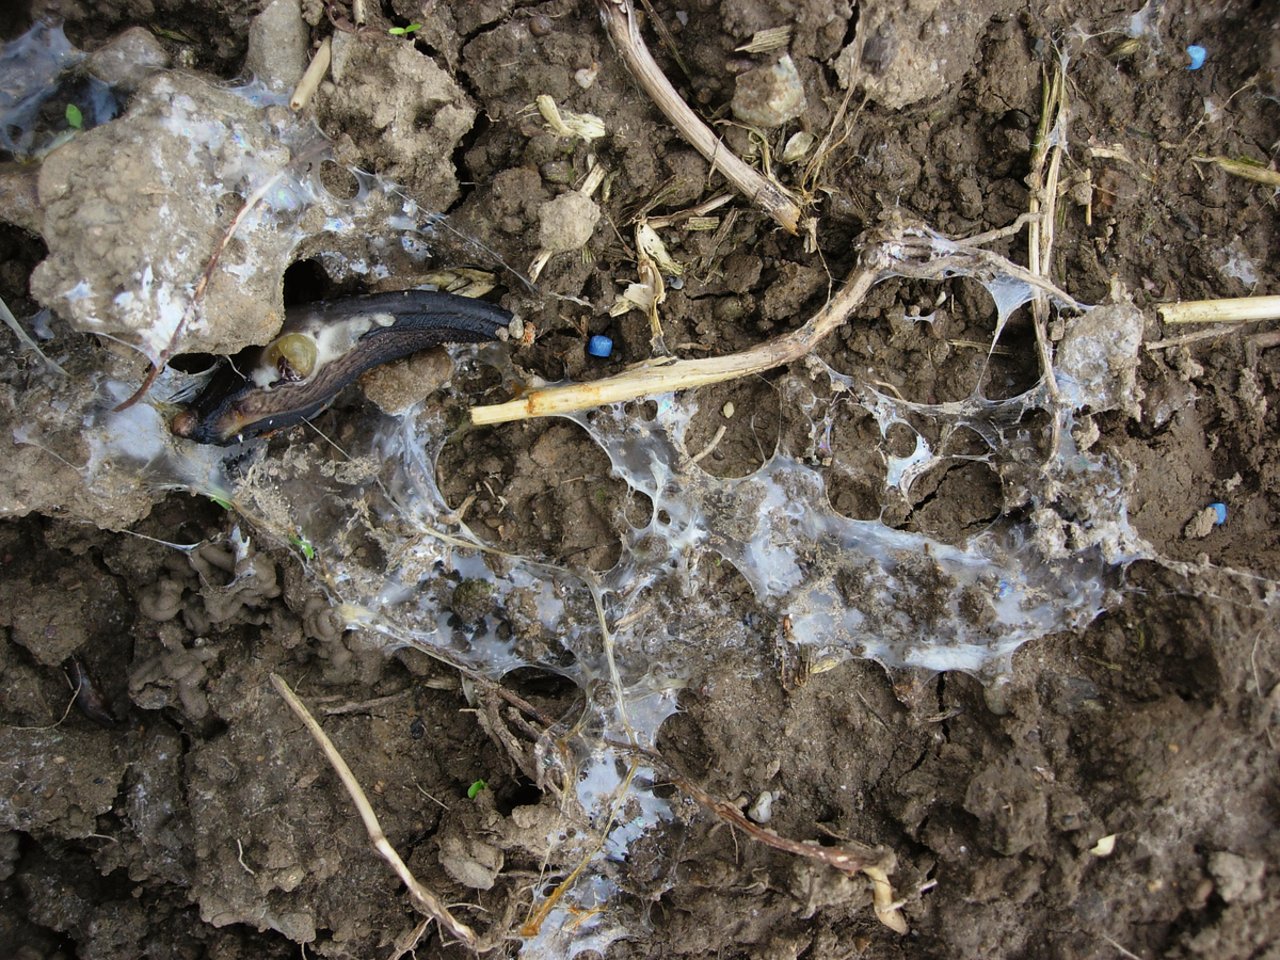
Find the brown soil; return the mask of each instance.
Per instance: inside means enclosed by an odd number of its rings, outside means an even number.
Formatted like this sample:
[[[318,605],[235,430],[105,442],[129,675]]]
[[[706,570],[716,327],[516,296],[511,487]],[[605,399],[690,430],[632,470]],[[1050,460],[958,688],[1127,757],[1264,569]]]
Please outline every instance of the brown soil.
[[[724,801],[773,795],[771,831],[824,844],[857,840],[893,851],[909,936],[877,923],[864,880],[752,841],[669,787],[678,822],[652,847],[633,847],[623,888],[602,909],[629,920],[612,957],[1280,958],[1280,613],[1280,351],[1272,327],[1251,325],[1182,346],[1141,350],[1134,401],[1092,417],[1094,451],[1123,466],[1130,522],[1159,559],[1130,563],[1109,609],[1086,627],[1022,646],[1003,681],[887,670],[859,659],[797,680],[773,626],[752,626],[755,646],[704,652],[656,746],[678,773]],[[123,534],[83,521],[109,515],[74,492],[75,474],[14,445],[0,540],[0,955],[27,958],[298,956],[387,957],[421,920],[358,824],[345,793],[266,684],[272,670],[293,679],[367,788],[388,836],[418,877],[483,931],[524,915],[554,884],[540,881],[555,804],[529,775],[527,733],[442,665],[411,649],[387,655],[374,635],[341,632],[292,551],[263,546],[246,578],[227,542],[236,518],[208,501],[172,494]],[[704,117],[727,119],[736,76],[770,59],[737,51],[757,30],[793,23],[790,47],[808,102],[786,132],[828,130],[850,70],[840,51],[860,48],[854,122],[811,186],[819,254],[738,199],[720,231],[673,233],[668,242],[689,271],[661,308],[666,343],[687,356],[730,353],[801,324],[853,265],[860,238],[894,214],[958,238],[1007,226],[1027,210],[1030,144],[1041,113],[1041,75],[1066,56],[1070,112],[1063,180],[1077,183],[1059,218],[1051,277],[1082,302],[1103,302],[1118,282],[1146,314],[1146,342],[1184,333],[1155,319],[1157,301],[1280,293],[1270,266],[1280,238],[1273,188],[1198,161],[1217,156],[1272,162],[1280,130],[1280,21],[1266,4],[1235,2],[1151,13],[1152,31],[1123,47],[1133,5],[986,0],[953,14],[945,3],[656,2],[685,68],[648,34],[663,68]],[[388,24],[424,24],[405,44],[449,75],[475,112],[449,155],[426,162],[372,120],[397,77],[368,55],[358,94],[321,91],[317,121],[346,159],[451,205],[450,224],[522,268],[538,253],[540,208],[586,170],[587,147],[551,135],[530,106],[540,93],[603,119],[611,135],[592,149],[615,174],[587,250],[553,257],[535,293],[511,283],[503,301],[538,327],[518,365],[547,380],[590,380],[649,356],[649,323],[637,312],[610,319],[607,307],[636,270],[630,225],[637,213],[678,211],[724,188],[633,84],[603,35],[592,4],[388,0],[371,11],[381,43]],[[567,566],[605,572],[618,560],[618,529],[648,514],[579,426],[551,419],[460,433],[440,457],[441,491],[492,544]],[[933,284],[886,281],[818,352],[830,367],[922,403],[1019,394],[1039,377],[1030,317],[1017,313],[984,367],[994,322],[972,280]],[[1019,505],[995,471],[970,458],[942,461],[902,498],[885,492],[875,423],[855,410],[839,420],[822,476],[836,512],[957,543]],[[41,0],[0,16],[0,37],[17,37],[37,16],[61,16],[74,43],[90,51],[131,25],[158,27],[178,62],[224,78],[238,74],[246,46],[244,5],[223,0]],[[726,430],[701,467],[718,478],[750,475],[781,445],[799,457],[807,441],[776,373],[705,389],[685,442],[695,452]],[[46,250],[34,233],[0,223],[0,294],[21,318],[35,312],[29,277]],[[574,716],[579,690],[548,671],[520,670],[504,682],[553,716]],[[6,338],[4,437],[16,428],[29,357]],[[709,582],[752,625],[762,618],[742,577],[727,564]],[[100,689],[100,701],[73,710],[67,670],[74,657]],[[484,591],[456,586],[450,601],[457,617],[484,615]],[[945,288],[949,305],[930,326],[908,318]],[[333,32],[319,2],[302,4],[314,41]],[[472,377],[469,401],[506,399],[494,378]],[[417,956],[464,956],[429,929]],[[586,357],[584,334],[612,335],[612,359]],[[1213,501],[1228,505],[1225,525],[1194,523]],[[722,126],[727,144],[743,152],[752,142],[742,126]],[[1203,70],[1185,70],[1187,43],[1210,51]],[[1024,232],[994,246],[1025,264]],[[327,416],[338,441],[353,399]],[[429,116],[427,141],[453,142]],[[542,661],[565,655],[542,638]],[[156,541],[206,546],[183,554]],[[519,953],[514,934],[493,956]]]

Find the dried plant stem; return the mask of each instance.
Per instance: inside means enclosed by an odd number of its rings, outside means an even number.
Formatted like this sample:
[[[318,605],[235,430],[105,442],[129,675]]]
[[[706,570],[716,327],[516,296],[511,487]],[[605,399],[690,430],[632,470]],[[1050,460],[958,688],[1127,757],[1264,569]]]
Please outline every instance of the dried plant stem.
[[[589,383],[535,389],[519,399],[505,403],[473,408],[470,412],[473,424],[483,425],[564,413],[671,391],[707,385],[764,371],[803,357],[825,336],[844,322],[863,299],[877,278],[877,270],[864,267],[856,270],[843,289],[801,328],[747,350],[725,356],[690,360],[655,359],[643,362],[620,374]]]
[[[1042,113],[1031,157],[1031,173],[1029,177],[1028,266],[1030,272],[1038,276],[1048,276],[1055,236],[1054,230],[1061,163],[1066,133],[1066,92],[1062,66],[1058,64],[1051,80],[1047,81],[1042,102]],[[1044,295],[1037,295],[1031,303],[1039,360],[1051,399],[1057,400],[1058,392],[1047,331],[1048,304]],[[1052,448],[1057,449],[1057,425]]]
[[[627,773],[611,795],[608,820],[600,831],[596,842],[583,857],[578,864],[531,913],[519,930],[521,936],[527,938],[536,937],[539,933],[542,925],[555,907],[601,850],[615,822],[621,800],[625,797],[638,769],[638,764],[634,762],[629,765]]]
[[[1251,297],[1190,301],[1162,304],[1157,307],[1158,314],[1164,322],[1172,324],[1207,323],[1237,323],[1280,318],[1280,296],[1256,296]]]
[[[1216,339],[1230,335],[1232,331],[1230,327],[1218,327],[1170,338],[1147,342],[1143,344],[1144,348],[1149,351],[1161,350]],[[1257,335],[1251,338],[1256,341]]]
[[[1242,159],[1231,158],[1222,155],[1213,157],[1198,157],[1192,158],[1193,162],[1203,164],[1213,163],[1225,172],[1231,175],[1273,187],[1280,186],[1280,172],[1271,169],[1259,162]]]
[[[36,342],[25,330],[20,324],[2,299],[0,299],[0,318],[11,330],[21,343],[34,353],[49,369],[61,375],[66,376],[68,372],[44,353]]]
[[[376,850],[392,867],[405,885],[418,908],[452,936],[472,948],[477,948],[479,941],[474,930],[454,917],[443,903],[417,880],[386,837],[366,795],[340,753],[307,708],[281,677],[273,673],[269,675],[272,685],[302,722],[322,750],[347,791],[363,822],[366,830]]]
[[[857,843],[848,843],[841,847],[828,847],[790,839],[763,828],[749,819],[734,805],[714,797],[692,782],[671,772],[663,762],[673,783],[725,822],[741,830],[752,838],[770,847],[824,863],[847,874],[865,872],[867,868],[879,868],[883,872],[894,860],[892,853]],[[650,757],[649,751],[643,751]]]
[[[592,382],[531,389],[517,400],[470,409],[472,424],[485,425],[566,413],[729,380],[761,372],[800,359],[849,318],[876,282],[885,276],[896,275],[936,281],[957,273],[978,277],[1007,276],[1026,283],[1068,308],[1080,309],[1077,301],[1050,281],[980,246],[1003,232],[993,232],[965,240],[951,240],[924,229],[897,228],[875,243],[865,244],[862,260],[836,295],[799,329],[735,354],[701,359],[656,358],[639,363],[620,374]]]
[[[732,194],[721,194],[689,208],[666,215],[646,218],[649,226],[655,229],[662,229],[705,216],[713,212],[732,200]]]
[[[838,847],[827,847],[783,837],[752,822],[735,806],[712,796],[695,784],[674,773],[659,756],[649,751],[642,751],[667,770],[672,782],[723,821],[739,829],[752,839],[775,849],[823,863],[849,875],[863,873],[872,883],[873,905],[878,920],[900,934],[907,934],[908,926],[900,911],[901,904],[896,901],[887,875],[897,861],[893,853],[853,841]]]
[[[331,38],[326,37],[303,74],[290,100],[290,109],[296,112],[301,110],[308,104],[329,68],[331,60]]]
[[[901,904],[895,901],[888,877],[896,862],[895,853],[855,841],[847,841],[841,846],[823,846],[782,837],[750,820],[735,806],[717,798],[683,776],[656,750],[642,746],[633,739],[626,742],[606,737],[605,745],[649,762],[672,783],[723,822],[739,829],[750,838],[777,850],[823,863],[850,875],[862,873],[873,883],[873,903],[879,920],[899,933],[906,933],[905,921],[899,912]],[[557,725],[557,719],[501,684],[461,663],[441,658],[485,691],[501,698],[548,731]],[[598,850],[597,845],[530,915],[521,929],[521,936],[535,936],[546,917],[583,871]],[[633,762],[614,800],[622,796],[639,768]],[[611,809],[610,821],[601,834],[601,843],[611,827],[616,809]],[[273,675],[273,685],[279,679]]]
[[[595,0],[605,28],[618,54],[641,87],[690,144],[696,149],[742,193],[759,206],[790,234],[797,235],[802,214],[797,202],[778,184],[766,178],[735,155],[694,112],[682,99],[654,60],[639,32],[635,10],[631,0]]]

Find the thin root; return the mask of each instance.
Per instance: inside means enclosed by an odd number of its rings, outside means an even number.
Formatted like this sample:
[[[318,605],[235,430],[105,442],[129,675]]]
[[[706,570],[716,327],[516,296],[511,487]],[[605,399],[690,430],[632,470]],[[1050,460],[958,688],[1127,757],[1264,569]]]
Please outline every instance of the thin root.
[[[723,438],[727,430],[727,425],[721,424],[717,429],[712,438],[704,448],[690,458],[692,463],[697,463],[713,452]]]
[[[350,796],[363,822],[370,839],[378,853],[390,864],[407,888],[416,906],[427,916],[434,920],[453,937],[475,950],[480,941],[473,929],[455,918],[443,903],[417,880],[394,848],[386,838],[376,814],[356,778],[335,746],[303,703],[280,676],[272,673],[270,679],[272,685],[302,722],[322,750]]]

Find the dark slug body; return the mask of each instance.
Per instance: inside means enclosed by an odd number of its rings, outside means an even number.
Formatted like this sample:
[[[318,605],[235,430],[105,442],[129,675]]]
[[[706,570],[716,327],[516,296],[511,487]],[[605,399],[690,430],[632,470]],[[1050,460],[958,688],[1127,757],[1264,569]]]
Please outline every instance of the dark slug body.
[[[513,318],[509,312],[486,302],[434,291],[412,290],[316,302],[288,309],[283,332],[361,320],[363,316],[383,318],[355,341],[349,350],[318,368],[312,376],[295,381],[282,378],[265,388],[254,382],[247,372],[260,364],[263,348],[252,348],[221,364],[194,402],[174,419],[170,427],[176,435],[201,443],[224,445],[289,426],[319,414],[354,378],[374,367],[439,344],[461,342],[479,342],[497,339]]]

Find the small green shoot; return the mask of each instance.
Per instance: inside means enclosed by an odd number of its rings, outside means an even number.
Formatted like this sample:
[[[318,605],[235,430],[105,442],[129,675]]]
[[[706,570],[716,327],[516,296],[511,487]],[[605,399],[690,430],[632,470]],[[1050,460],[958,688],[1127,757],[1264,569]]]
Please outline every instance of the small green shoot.
[[[70,127],[76,130],[82,130],[84,122],[82,111],[73,103],[69,103],[66,108],[65,113],[65,117],[67,122]]]
[[[469,786],[467,793],[468,799],[474,800],[480,793],[488,787],[487,782],[483,779],[478,779]]]
[[[421,29],[423,24],[415,22],[403,27],[390,27],[388,33],[394,36],[409,36]]]
[[[181,31],[168,29],[157,27],[152,27],[152,32],[161,37],[176,42],[191,45],[197,43],[193,38]]]
[[[290,543],[301,552],[305,559],[309,561],[314,560],[316,553],[314,547],[309,540],[300,534],[294,534],[289,537]]]
[[[211,501],[220,506],[225,510],[232,511],[233,507],[232,503],[228,500],[212,494],[205,494]]]

